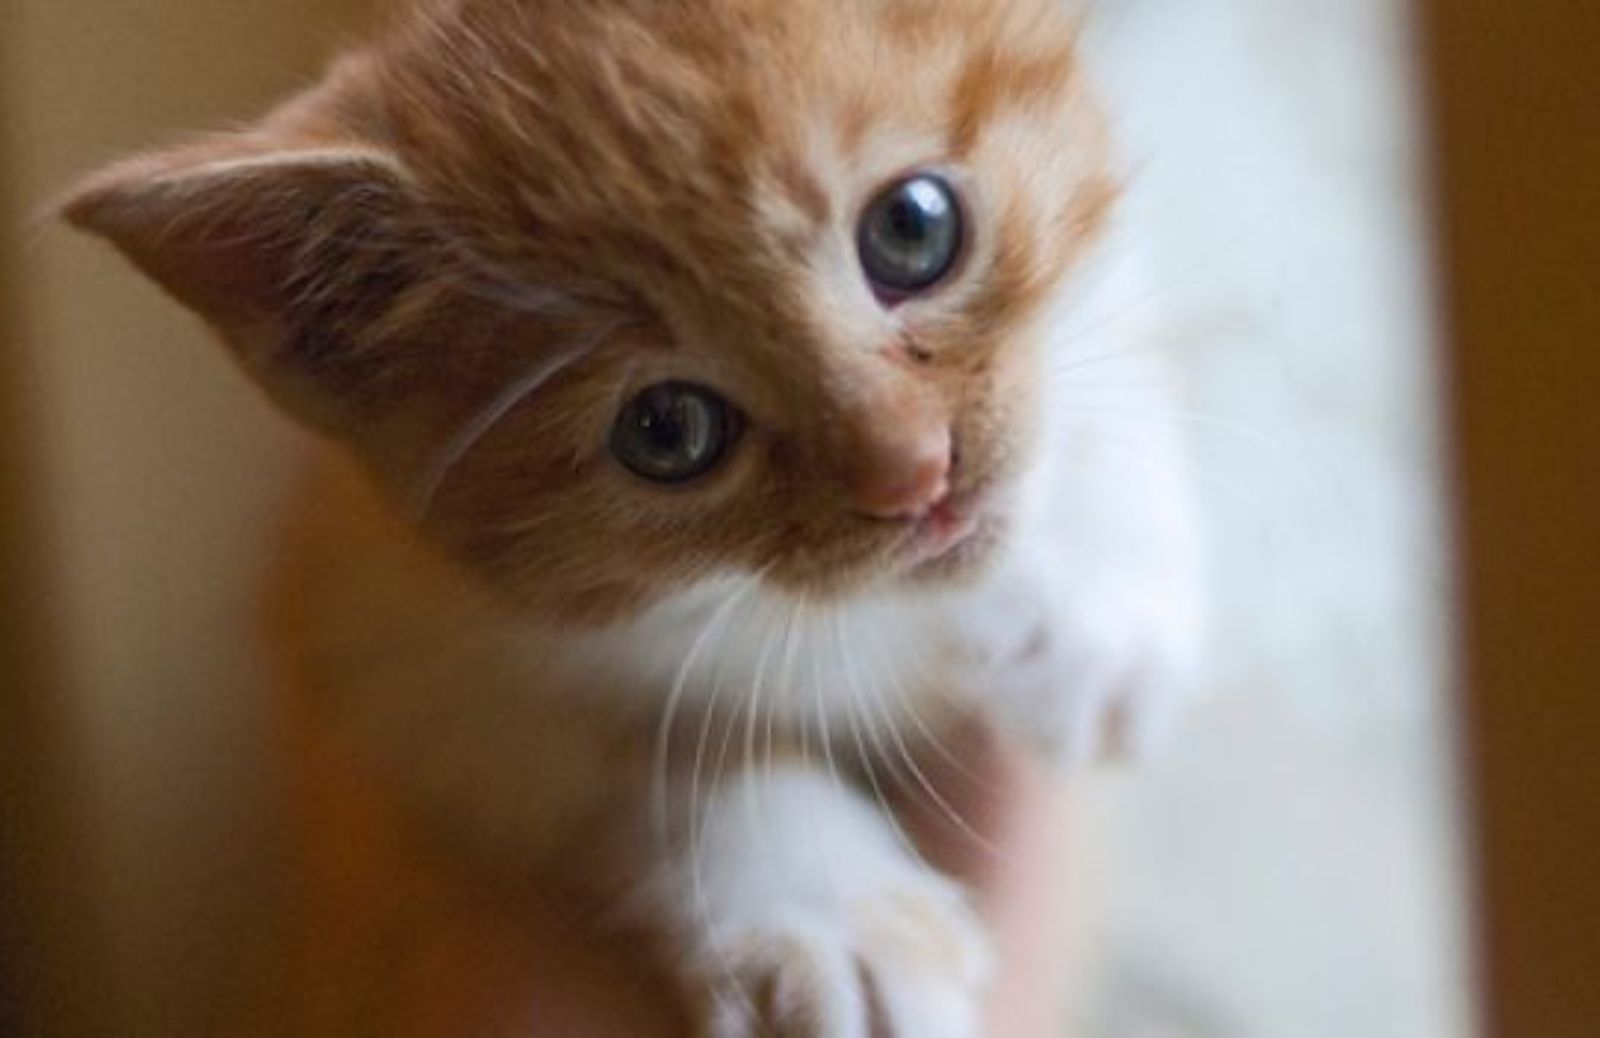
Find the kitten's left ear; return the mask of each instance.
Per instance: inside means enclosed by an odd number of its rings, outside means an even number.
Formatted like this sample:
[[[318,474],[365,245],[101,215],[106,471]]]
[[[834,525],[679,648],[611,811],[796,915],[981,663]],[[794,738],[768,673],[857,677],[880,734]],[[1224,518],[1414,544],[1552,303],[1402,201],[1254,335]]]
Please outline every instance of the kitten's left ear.
[[[398,161],[379,149],[355,145],[278,146],[271,140],[242,135],[124,161],[88,179],[63,201],[60,212],[76,227],[105,237],[182,301],[226,329],[255,311],[274,310],[295,266],[316,259],[314,245],[337,246],[330,238],[335,230],[369,239],[398,214],[406,192],[404,172]]]
[[[220,331],[244,366],[281,404],[322,426],[339,426],[341,386],[327,384],[366,316],[382,311],[428,261],[417,241],[417,209],[404,167],[384,150],[359,144],[294,143],[266,130],[215,138],[183,149],[127,161],[91,178],[64,202],[60,211],[76,226],[109,239],[146,273]]]

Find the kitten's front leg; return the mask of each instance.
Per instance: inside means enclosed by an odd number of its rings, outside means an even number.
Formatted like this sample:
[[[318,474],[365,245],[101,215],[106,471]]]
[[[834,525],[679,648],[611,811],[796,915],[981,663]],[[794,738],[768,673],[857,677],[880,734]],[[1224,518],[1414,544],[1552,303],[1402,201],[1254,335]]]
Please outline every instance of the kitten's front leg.
[[[973,653],[975,692],[1017,731],[1043,747],[1048,755],[1070,771],[1116,751],[1138,755],[1160,741],[1200,686],[1205,597],[1197,525],[1176,430],[1163,416],[1174,406],[1155,395],[1110,422],[1090,416],[1058,428],[1031,516],[1004,567],[963,617],[964,639]]]
[[[686,980],[699,992],[705,1038],[869,1038],[967,1038],[979,1034],[981,1002],[990,968],[989,939],[959,886],[922,862],[899,838],[888,816],[835,776],[796,762],[745,771],[704,792],[701,803],[680,805],[693,832],[670,856],[652,884],[653,913],[664,913]]]

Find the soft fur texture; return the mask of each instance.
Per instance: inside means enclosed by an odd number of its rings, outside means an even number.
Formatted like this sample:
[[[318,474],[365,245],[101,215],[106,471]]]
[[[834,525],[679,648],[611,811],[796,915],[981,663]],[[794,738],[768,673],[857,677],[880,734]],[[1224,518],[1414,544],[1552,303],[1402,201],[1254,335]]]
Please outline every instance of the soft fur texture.
[[[1161,372],[1126,320],[1068,338],[1062,308],[1085,303],[1073,276],[1102,237],[1115,192],[1106,137],[1074,56],[1075,30],[1053,0],[595,0],[434,2],[253,129],[120,165],[88,182],[67,209],[208,319],[274,399],[356,459],[325,464],[294,557],[292,642],[320,724],[344,735],[421,816],[502,865],[556,869],[616,897],[669,948],[711,1035],[867,1035],[873,1005],[893,1035],[971,1035],[977,1027],[989,956],[959,889],[898,843],[875,778],[972,713],[999,718],[1067,762],[1089,759],[1109,730],[1137,745],[1190,680],[1197,635],[1194,550]],[[958,269],[932,292],[892,304],[872,292],[855,253],[858,214],[888,182],[926,168],[958,186],[969,235]],[[691,485],[663,490],[631,475],[606,450],[614,416],[642,388],[673,379],[712,386],[740,408],[747,428],[728,464]],[[896,494],[933,441],[951,454],[944,503],[969,533],[949,547],[931,513],[881,516],[868,504]]]

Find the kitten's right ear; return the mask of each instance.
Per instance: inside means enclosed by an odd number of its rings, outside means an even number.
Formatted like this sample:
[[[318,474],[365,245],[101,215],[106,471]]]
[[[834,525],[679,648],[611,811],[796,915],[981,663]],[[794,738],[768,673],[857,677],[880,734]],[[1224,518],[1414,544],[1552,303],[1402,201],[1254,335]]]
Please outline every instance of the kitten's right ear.
[[[89,179],[66,199],[60,210],[72,224],[110,240],[140,268],[223,333],[243,363],[274,396],[304,416],[326,424],[339,411],[339,387],[327,384],[327,370],[362,315],[380,311],[417,268],[416,207],[404,168],[381,149],[357,145],[287,144],[261,132],[221,137],[186,148],[123,162]]]

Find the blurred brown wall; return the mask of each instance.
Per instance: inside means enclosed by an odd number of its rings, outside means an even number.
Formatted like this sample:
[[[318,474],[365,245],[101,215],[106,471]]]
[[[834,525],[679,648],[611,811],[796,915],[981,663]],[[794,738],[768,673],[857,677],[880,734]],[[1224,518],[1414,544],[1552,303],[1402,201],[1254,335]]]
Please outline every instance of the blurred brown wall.
[[[1464,615],[1471,759],[1477,778],[1477,840],[1487,940],[1483,967],[1492,1029],[1497,1038],[1589,1038],[1600,1033],[1600,553],[1600,60],[1600,5],[1567,0],[1433,0],[1425,6],[1430,39],[1440,161],[1439,203],[1453,363],[1466,599]]]
[[[69,1006],[62,979],[70,973],[92,983],[105,974],[93,966],[82,918],[70,910],[72,889],[82,887],[80,794],[64,771],[70,739],[51,660],[53,611],[38,549],[43,533],[40,525],[27,388],[32,384],[21,348],[25,335],[17,252],[9,235],[0,235],[0,1034],[38,1033],[45,1030],[44,1005]],[[56,1016],[55,1024],[78,1031],[89,1030],[90,1006]],[[0,161],[0,214],[15,211],[7,167]],[[0,113],[14,87],[0,69]]]
[[[0,967],[38,1015],[28,1033],[146,1035],[225,1033],[222,1016],[246,985],[270,900],[274,840],[258,737],[255,658],[243,636],[261,546],[295,441],[192,321],[101,246],[56,227],[33,233],[27,218],[76,177],[118,154],[247,117],[304,80],[380,6],[367,0],[93,0],[4,0],[0,17],[0,362],[0,789],[9,908]]]

